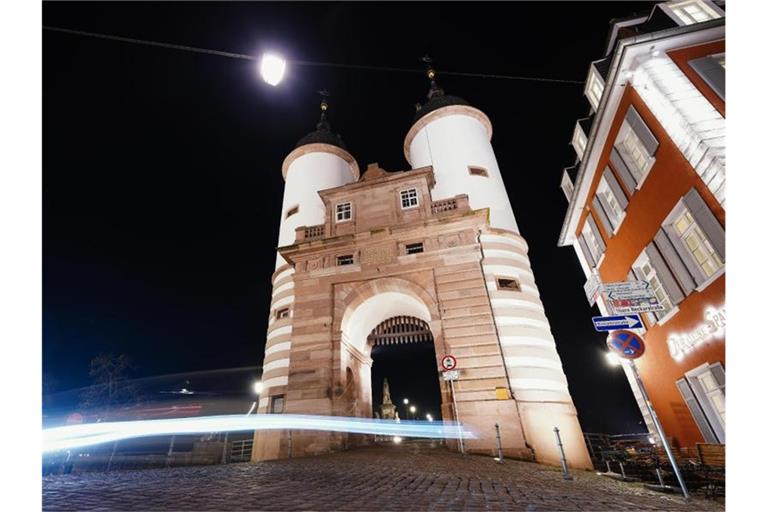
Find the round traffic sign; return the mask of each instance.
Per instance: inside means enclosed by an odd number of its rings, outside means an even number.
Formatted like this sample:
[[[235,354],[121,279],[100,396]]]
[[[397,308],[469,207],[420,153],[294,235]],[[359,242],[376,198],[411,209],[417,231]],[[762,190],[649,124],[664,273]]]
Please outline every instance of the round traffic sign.
[[[447,355],[442,358],[441,363],[443,370],[448,371],[455,369],[457,365],[456,358],[451,355]]]
[[[640,357],[644,354],[645,346],[643,339],[638,335],[630,331],[624,330],[618,330],[610,333],[607,341],[609,349],[615,353],[620,357],[627,359],[635,359]]]

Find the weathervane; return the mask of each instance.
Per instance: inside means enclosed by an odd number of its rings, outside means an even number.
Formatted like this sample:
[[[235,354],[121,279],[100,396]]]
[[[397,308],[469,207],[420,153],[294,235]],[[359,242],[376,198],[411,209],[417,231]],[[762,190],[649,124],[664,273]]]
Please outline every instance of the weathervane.
[[[328,103],[326,99],[330,97],[330,93],[325,89],[321,89],[316,93],[321,96],[321,101],[320,105],[321,113],[320,120],[317,126],[317,129],[331,129],[326,119],[326,112],[328,108]]]
[[[436,71],[434,68],[432,59],[429,55],[425,54],[420,60],[425,63],[427,67],[426,72],[427,76],[430,80],[430,89],[427,95],[428,99],[430,99],[435,96],[442,96],[444,92],[437,84],[435,80],[436,75]]]

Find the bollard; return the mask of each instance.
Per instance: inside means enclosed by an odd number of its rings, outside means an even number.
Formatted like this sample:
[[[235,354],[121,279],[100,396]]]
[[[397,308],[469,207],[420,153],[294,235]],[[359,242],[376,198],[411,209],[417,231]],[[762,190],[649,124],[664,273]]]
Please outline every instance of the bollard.
[[[288,459],[292,458],[292,449],[293,445],[292,438],[292,430],[288,430]]]
[[[621,470],[621,474],[623,479],[626,479],[626,476],[623,464],[620,460],[619,462],[620,470]]]
[[[503,462],[503,454],[500,435],[500,430],[499,425],[497,422],[495,425],[497,443],[498,453],[498,461],[501,465]]]
[[[612,473],[612,470],[610,465],[610,461],[606,461],[606,465],[607,467],[608,473]]]
[[[563,476],[564,480],[572,480],[573,478],[569,471],[561,439],[560,434],[559,428],[555,426],[553,430],[556,436],[557,443],[560,454],[561,462],[563,469]]]
[[[166,460],[165,467],[169,467],[170,463],[170,459],[173,453],[174,444],[175,440],[175,435],[172,435]]]

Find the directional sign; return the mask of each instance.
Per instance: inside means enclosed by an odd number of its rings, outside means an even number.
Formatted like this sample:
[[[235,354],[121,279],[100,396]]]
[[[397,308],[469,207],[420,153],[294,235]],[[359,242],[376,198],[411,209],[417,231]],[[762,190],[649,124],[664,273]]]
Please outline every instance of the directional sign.
[[[590,306],[594,306],[601,289],[601,283],[599,274],[595,272],[591,274],[584,286],[585,293],[588,299]]]
[[[645,347],[643,339],[633,332],[624,330],[619,330],[611,333],[607,342],[609,349],[615,353],[620,357],[626,359],[635,359],[641,357],[645,351]]]
[[[442,372],[443,380],[448,381],[453,381],[458,380],[459,376],[459,370],[449,370],[451,371],[446,371]]]
[[[447,355],[442,358],[441,363],[443,370],[448,371],[452,370],[456,368],[457,362],[455,357],[451,355]]]
[[[621,329],[643,328],[643,324],[639,315],[635,314],[631,315],[610,316],[602,317],[592,317],[592,319],[594,326],[597,331],[611,331]]]
[[[653,290],[648,282],[640,280],[636,281],[632,281],[609,283],[603,283],[602,288],[609,310],[614,314],[627,314],[657,311],[663,311],[665,308],[657,299]]]

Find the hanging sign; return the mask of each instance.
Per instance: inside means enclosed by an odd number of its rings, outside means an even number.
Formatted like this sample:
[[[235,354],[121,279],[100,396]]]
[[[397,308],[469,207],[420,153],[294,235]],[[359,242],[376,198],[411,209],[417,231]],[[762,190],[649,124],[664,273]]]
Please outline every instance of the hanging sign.
[[[453,381],[458,380],[459,376],[459,370],[449,370],[451,371],[446,371],[442,372],[442,376],[444,381]]]
[[[605,296],[609,311],[616,315],[659,311],[663,311],[665,308],[658,300],[653,290],[647,281],[630,281],[610,283],[603,283],[601,288]]]
[[[601,289],[601,284],[600,277],[598,273],[595,272],[590,275],[584,286],[584,290],[589,302],[590,306],[594,306],[597,298],[599,296]]]

